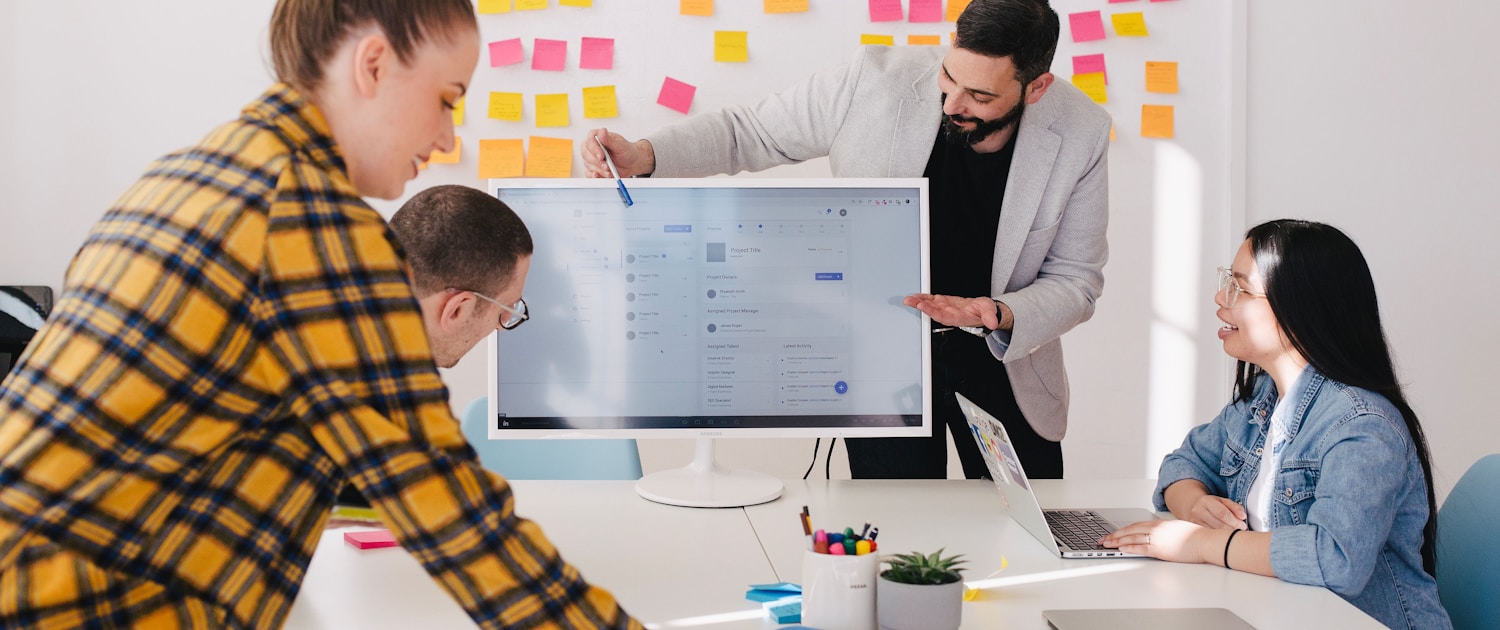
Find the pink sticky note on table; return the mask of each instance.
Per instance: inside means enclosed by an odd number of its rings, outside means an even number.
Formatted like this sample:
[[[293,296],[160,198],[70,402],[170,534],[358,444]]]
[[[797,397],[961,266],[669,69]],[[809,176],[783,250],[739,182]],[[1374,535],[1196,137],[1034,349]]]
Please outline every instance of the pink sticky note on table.
[[[389,530],[375,530],[371,531],[346,532],[343,537],[347,543],[352,544],[360,549],[371,549],[397,546],[397,541]]]
[[[1084,42],[1104,39],[1106,35],[1100,11],[1070,13],[1069,18],[1073,42]]]
[[[1104,81],[1107,86],[1108,80],[1104,56],[1101,52],[1101,54],[1083,55],[1077,55],[1073,57],[1073,74],[1100,73],[1104,75]]]
[[[900,21],[903,16],[902,5],[900,0],[869,0],[870,22]]]
[[[689,111],[696,90],[695,86],[676,80],[670,77],[666,77],[659,94],[657,103],[685,114]]]
[[[567,41],[537,38],[534,43],[532,67],[533,70],[561,71],[565,69],[567,45]]]
[[[908,21],[913,23],[924,22],[939,22],[943,20],[943,11],[942,0],[910,0]]]
[[[615,39],[609,38],[582,37],[580,60],[580,68],[587,69],[612,69]]]
[[[489,49],[491,66],[496,67],[518,63],[524,59],[524,52],[521,40],[517,38],[492,42],[488,45]]]

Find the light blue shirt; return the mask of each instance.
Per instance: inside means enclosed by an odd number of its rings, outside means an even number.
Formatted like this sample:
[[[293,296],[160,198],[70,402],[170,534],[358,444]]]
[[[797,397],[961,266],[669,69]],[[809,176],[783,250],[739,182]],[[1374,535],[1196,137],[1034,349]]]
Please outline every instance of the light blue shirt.
[[[1287,417],[1288,438],[1270,492],[1271,565],[1276,575],[1288,582],[1326,587],[1386,625],[1395,628],[1448,628],[1452,625],[1440,603],[1435,580],[1423,570],[1421,550],[1428,513],[1426,487],[1419,459],[1400,412],[1382,395],[1327,379],[1315,369],[1307,368],[1292,388],[1285,404],[1295,405]],[[1277,407],[1278,396],[1272,378],[1262,374],[1250,401],[1230,403],[1214,420],[1191,430],[1181,447],[1164,458],[1154,499],[1158,510],[1166,510],[1163,493],[1167,486],[1184,479],[1198,479],[1214,494],[1244,505],[1261,463],[1271,411]]]

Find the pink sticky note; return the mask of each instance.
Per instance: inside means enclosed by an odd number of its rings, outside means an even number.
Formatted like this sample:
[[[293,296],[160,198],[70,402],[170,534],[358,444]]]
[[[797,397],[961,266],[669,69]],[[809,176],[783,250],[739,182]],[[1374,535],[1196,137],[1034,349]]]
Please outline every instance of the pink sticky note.
[[[667,77],[664,81],[657,102],[662,105],[685,114],[689,111],[696,90],[695,86]]]
[[[560,71],[565,70],[566,60],[567,42],[563,40],[554,40],[537,38],[534,43],[532,69],[537,70]]]
[[[903,16],[902,5],[900,0],[869,0],[870,22],[900,21]]]
[[[612,69],[615,39],[611,38],[582,37],[580,60],[580,68],[587,69]]]
[[[943,11],[942,0],[910,0],[909,11],[909,22],[917,23],[920,22],[939,22],[943,20]]]
[[[1101,73],[1104,74],[1104,81],[1107,86],[1108,80],[1104,56],[1101,52],[1101,54],[1083,55],[1078,55],[1073,57],[1073,74]]]
[[[1100,11],[1091,11],[1069,14],[1069,20],[1074,42],[1084,42],[1105,39],[1105,32]]]
[[[1110,4],[1117,3],[1134,2],[1139,0],[1108,0]],[[1155,1],[1161,1],[1159,0],[1152,0]]]
[[[524,52],[521,40],[517,38],[493,42],[489,43],[490,62],[492,67],[496,67],[518,63],[524,59]]]
[[[398,543],[389,530],[375,530],[371,531],[346,532],[343,537],[347,543],[352,544],[360,549],[370,549],[396,546]]]

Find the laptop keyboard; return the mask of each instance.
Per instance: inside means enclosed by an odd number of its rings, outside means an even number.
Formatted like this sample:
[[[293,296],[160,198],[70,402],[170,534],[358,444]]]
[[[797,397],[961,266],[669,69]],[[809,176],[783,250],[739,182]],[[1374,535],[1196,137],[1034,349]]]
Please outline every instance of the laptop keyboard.
[[[1072,510],[1051,510],[1044,513],[1049,528],[1060,543],[1074,550],[1098,550],[1106,549],[1098,544],[1098,539],[1110,533],[1112,529],[1103,517],[1092,511]]]

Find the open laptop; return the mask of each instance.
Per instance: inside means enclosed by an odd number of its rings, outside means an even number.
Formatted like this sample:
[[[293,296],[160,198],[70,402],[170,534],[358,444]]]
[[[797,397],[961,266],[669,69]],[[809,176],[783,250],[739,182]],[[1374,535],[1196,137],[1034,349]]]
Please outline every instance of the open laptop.
[[[1028,532],[1062,558],[1140,557],[1117,550],[1100,547],[1096,542],[1101,536],[1134,522],[1156,519],[1153,513],[1140,508],[1110,509],[1067,509],[1041,510],[1008,435],[1000,421],[961,394],[956,394],[959,405],[966,417],[972,434],[1011,516]]]
[[[1044,610],[1043,615],[1052,630],[1197,630],[1208,628],[1216,630],[1256,630],[1251,625],[1228,609],[1220,608],[1165,608],[1161,609],[1100,609]]]

